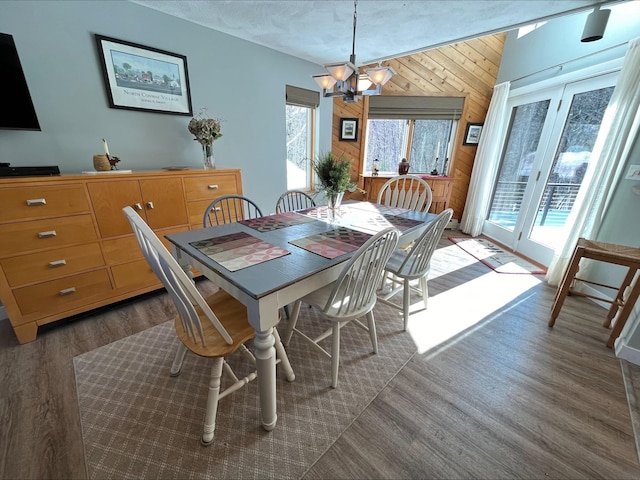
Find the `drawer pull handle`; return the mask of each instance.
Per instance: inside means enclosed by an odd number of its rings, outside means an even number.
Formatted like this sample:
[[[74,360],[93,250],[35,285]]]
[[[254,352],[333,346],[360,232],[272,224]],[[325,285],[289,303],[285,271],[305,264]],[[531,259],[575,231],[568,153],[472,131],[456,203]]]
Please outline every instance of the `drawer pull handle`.
[[[38,238],[46,238],[55,237],[57,234],[55,230],[51,230],[53,231],[47,231],[39,232],[38,234]]]
[[[68,295],[76,292],[76,291],[75,287],[69,287],[71,288],[64,289],[59,291],[59,295],[62,296]]]
[[[213,190],[215,190],[219,188],[220,187],[216,184],[210,184],[212,185],[208,185],[208,189]]]
[[[26,202],[28,206],[35,206],[44,205],[46,204],[46,200],[45,198],[41,198],[39,199],[28,199]]]
[[[142,205],[140,203],[136,203],[134,206],[136,210],[141,211],[142,209]]]
[[[148,203],[147,201],[147,207],[150,209],[154,209],[154,207],[153,202],[149,201]]]
[[[47,265],[52,268],[61,266],[66,265],[66,261],[65,259],[61,259],[61,260],[52,261]]]

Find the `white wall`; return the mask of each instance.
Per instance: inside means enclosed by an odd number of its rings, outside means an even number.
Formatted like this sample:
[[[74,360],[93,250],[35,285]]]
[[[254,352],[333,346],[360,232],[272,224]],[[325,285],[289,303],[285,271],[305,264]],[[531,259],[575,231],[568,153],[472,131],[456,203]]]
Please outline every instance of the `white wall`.
[[[109,108],[94,37],[95,33],[185,55],[187,60],[194,114],[206,106],[210,115],[222,119],[223,137],[214,143],[214,154],[218,168],[238,168],[242,170],[244,193],[256,201],[264,211],[272,211],[279,194],[286,189],[285,110],[285,84],[318,90],[310,75],[317,73],[319,66],[167,15],[139,5],[123,1],[19,1],[3,0],[0,4],[0,32],[13,34],[41,126],[42,132],[0,130],[0,160],[13,166],[58,165],[62,173],[74,173],[92,169],[92,155],[103,152],[101,138],[107,138],[111,154],[121,157],[120,168],[136,171],[158,169],[165,166],[184,165],[200,168],[202,163],[201,147],[187,130],[189,116],[123,110]],[[319,130],[320,148],[329,149],[331,144],[332,101],[323,99],[319,112]],[[4,92],[6,102],[11,94]]]
[[[640,1],[636,0],[604,6],[611,12],[604,36],[601,40],[583,43],[580,39],[589,11],[557,18],[550,21],[518,39],[518,30],[509,32],[506,40],[497,82],[512,81],[512,88],[517,88],[549,78],[622,57],[626,53],[628,41],[640,35]]]

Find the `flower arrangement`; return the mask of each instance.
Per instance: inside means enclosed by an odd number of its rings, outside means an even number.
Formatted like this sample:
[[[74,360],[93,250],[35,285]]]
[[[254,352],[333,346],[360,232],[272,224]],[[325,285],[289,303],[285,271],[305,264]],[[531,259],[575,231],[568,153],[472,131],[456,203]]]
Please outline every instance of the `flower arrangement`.
[[[191,119],[188,125],[188,131],[195,136],[195,140],[199,142],[204,147],[212,145],[214,141],[218,139],[222,136],[221,129],[221,122],[219,119],[209,118],[206,117],[206,109],[202,109],[199,114]]]
[[[341,193],[347,190],[354,191],[357,189],[357,184],[351,181],[350,175],[351,161],[347,160],[344,155],[337,157],[331,152],[320,153],[317,158],[313,163],[313,167],[320,183],[320,190],[324,191],[327,195],[333,195]]]

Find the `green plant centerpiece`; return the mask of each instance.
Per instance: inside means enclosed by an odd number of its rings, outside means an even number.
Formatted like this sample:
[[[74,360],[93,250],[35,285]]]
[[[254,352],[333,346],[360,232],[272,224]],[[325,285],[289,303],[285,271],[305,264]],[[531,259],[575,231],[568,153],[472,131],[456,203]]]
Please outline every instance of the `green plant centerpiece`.
[[[335,197],[343,193],[347,190],[353,191],[357,188],[357,184],[351,181],[350,173],[351,161],[347,160],[343,154],[339,158],[332,152],[320,153],[312,165],[319,181],[319,186],[318,190],[325,193],[329,202],[331,197]]]

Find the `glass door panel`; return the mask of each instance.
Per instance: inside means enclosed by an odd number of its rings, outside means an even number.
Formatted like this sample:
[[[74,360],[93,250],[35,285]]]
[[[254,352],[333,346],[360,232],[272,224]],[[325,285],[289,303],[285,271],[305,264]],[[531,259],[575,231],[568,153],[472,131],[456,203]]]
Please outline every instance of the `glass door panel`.
[[[512,116],[507,135],[506,144],[493,193],[491,205],[488,216],[488,221],[511,232],[514,230],[523,203],[524,195],[532,169],[549,106],[551,100],[547,99],[531,103],[517,106],[512,109]]]
[[[511,99],[511,119],[494,188],[488,215],[483,227],[484,234],[528,257],[545,265],[549,264],[554,252],[565,240],[565,223],[572,209],[580,207],[574,203],[591,158],[591,153],[600,129],[601,122],[611,97],[617,76],[616,72],[567,84]]]
[[[607,87],[574,95],[553,161],[550,174],[545,185],[542,197],[539,202],[532,230],[529,239],[555,249],[563,243],[562,229],[574,205],[578,191],[590,160],[591,153],[597,137],[603,117],[614,87]]]

